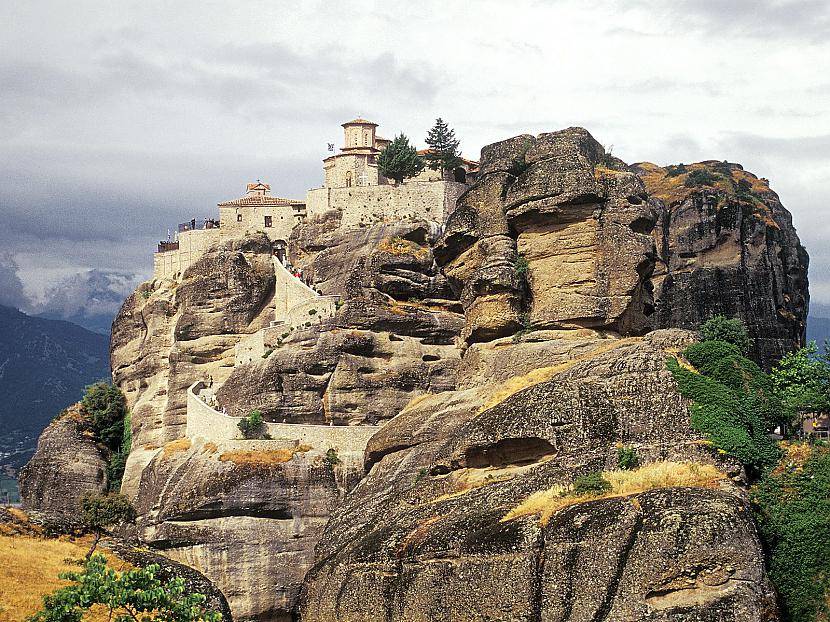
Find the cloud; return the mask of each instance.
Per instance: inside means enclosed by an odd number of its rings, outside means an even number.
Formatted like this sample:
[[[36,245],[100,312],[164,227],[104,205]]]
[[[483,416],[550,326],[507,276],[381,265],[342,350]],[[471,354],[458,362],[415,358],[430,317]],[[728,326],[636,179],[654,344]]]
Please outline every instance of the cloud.
[[[825,0],[730,0],[725,2],[721,0],[675,0],[671,2],[662,2],[658,0],[644,0],[625,3],[629,7],[634,6],[667,18],[673,23],[676,31],[691,31],[707,35],[723,35],[761,39],[795,39],[817,43],[824,43],[830,27],[830,7]]]
[[[23,308],[27,306],[28,300],[24,292],[23,285],[18,275],[18,267],[10,253],[0,254],[0,305],[10,306],[17,308]]]

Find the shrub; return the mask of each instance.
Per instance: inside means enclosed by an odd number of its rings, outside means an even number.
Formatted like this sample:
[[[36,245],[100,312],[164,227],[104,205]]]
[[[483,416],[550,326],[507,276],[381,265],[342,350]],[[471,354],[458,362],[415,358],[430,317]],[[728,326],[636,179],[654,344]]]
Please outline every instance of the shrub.
[[[636,451],[633,447],[627,447],[623,446],[617,448],[617,465],[620,470],[630,470],[636,467],[638,463]]]
[[[578,476],[574,479],[573,491],[573,495],[584,495],[599,496],[607,492],[611,489],[611,485],[603,476],[602,472],[593,472]]]
[[[310,309],[308,312],[309,315],[312,316],[316,315],[317,313],[317,309]]]
[[[690,188],[694,187],[709,186],[713,186],[718,181],[719,177],[710,171],[703,169],[696,169],[689,173],[684,183],[685,186]]]
[[[108,485],[108,491],[119,491],[121,486],[125,469],[127,459],[131,449],[132,436],[131,431],[131,421],[130,414],[128,411],[124,420],[124,425],[122,441],[120,446],[111,456],[107,467]]]
[[[752,187],[752,183],[746,179],[739,179],[736,186],[739,193],[744,193],[748,194],[751,193]]]
[[[518,277],[522,278],[526,278],[529,270],[529,263],[526,257],[522,255],[518,255],[514,265],[515,272]]]
[[[240,420],[237,425],[242,434],[245,439],[252,439],[261,438],[266,431],[266,426],[263,420],[262,413],[258,410],[252,410],[248,416]]]
[[[262,354],[261,358],[266,359],[273,353],[273,349],[269,348]],[[278,338],[277,340],[277,344],[276,344],[278,347],[282,345],[282,339]]]
[[[198,593],[187,593],[184,579],[177,577],[163,582],[156,576],[161,567],[156,564],[119,573],[107,567],[106,557],[96,554],[85,561],[83,571],[62,574],[60,578],[72,582],[69,586],[61,588],[43,598],[43,608],[29,618],[29,622],[76,622],[88,616],[83,615],[93,606],[102,607],[104,612],[108,612],[107,619],[117,622],[150,621],[201,622],[221,622],[222,614],[204,608],[206,597]]]
[[[127,498],[119,494],[111,493],[104,495],[97,495],[89,494],[82,497],[80,502],[81,516],[84,526],[93,532],[95,537],[87,554],[86,559],[90,558],[104,532],[112,526],[125,522],[133,522],[136,517],[136,511]]]
[[[809,622],[826,619],[830,613],[830,506],[830,454],[826,447],[810,447],[806,445],[791,445],[787,456],[777,468],[753,488],[752,501],[759,530],[768,550],[768,573],[777,590],[785,619],[795,622]]]
[[[745,465],[759,471],[775,463],[779,452],[769,434],[779,424],[782,413],[781,405],[775,395],[768,377],[755,363],[743,357],[736,346],[722,341],[708,341],[692,345],[683,352],[683,356],[700,372],[682,368],[672,357],[667,362],[682,395],[692,400],[690,423],[694,429],[706,435],[717,448],[735,457]]]
[[[333,448],[329,448],[326,453],[324,457],[324,462],[332,468],[341,462],[335,449]]]
[[[681,163],[677,165],[670,165],[664,168],[668,177],[674,177],[679,176],[689,171],[684,164]]]
[[[738,318],[729,319],[722,315],[717,315],[703,323],[699,329],[699,333],[702,340],[707,341],[723,341],[733,344],[740,350],[741,354],[745,354],[749,350],[751,343],[743,324]]]
[[[89,424],[96,437],[111,450],[115,451],[120,447],[124,434],[124,422],[127,412],[126,401],[119,389],[105,382],[99,382],[86,387],[85,394],[81,401],[81,412]]]
[[[816,357],[817,349],[815,342],[811,342],[804,348],[784,355],[770,375],[771,381],[786,407],[795,415],[798,411],[822,411],[830,409],[830,363],[826,356]]]

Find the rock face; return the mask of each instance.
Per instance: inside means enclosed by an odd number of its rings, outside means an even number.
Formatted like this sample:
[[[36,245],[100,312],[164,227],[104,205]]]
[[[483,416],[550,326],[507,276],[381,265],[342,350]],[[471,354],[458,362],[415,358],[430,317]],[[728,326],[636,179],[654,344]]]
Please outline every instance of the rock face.
[[[571,482],[576,474],[615,466],[617,442],[636,447],[642,465],[658,459],[714,464],[732,474],[737,470],[702,446],[689,428],[686,406],[665,367],[666,352],[690,342],[689,333],[661,331],[642,339],[598,340],[591,353],[568,361],[553,355],[551,378],[505,396],[497,404],[483,387],[431,397],[403,412],[371,440],[367,453],[368,475],[332,516],[317,551],[318,561],[307,577],[302,609],[302,620],[464,620],[711,619],[758,620],[775,618],[774,597],[765,575],[761,547],[741,493],[734,486],[658,489],[567,506],[546,522],[535,515],[507,517],[531,494]]]
[[[96,494],[104,492],[107,487],[107,462],[103,452],[86,429],[76,406],[68,408],[65,414],[52,422],[41,434],[34,457],[20,472],[19,486],[24,507],[33,508],[49,514],[77,518],[80,507],[80,499],[86,494]]]
[[[649,278],[655,257],[650,234],[656,219],[641,181],[618,160],[605,154],[601,145],[584,129],[572,128],[536,137],[523,135],[483,148],[478,182],[461,198],[436,249],[436,256],[464,305],[466,320],[463,336],[468,343],[509,335],[523,328],[607,328],[626,335],[644,332],[652,306]]]
[[[632,168],[641,175],[659,210],[659,220],[654,232],[659,261],[654,276],[656,307],[654,326],[695,328],[708,318],[718,314],[742,319],[753,341],[752,358],[768,368],[785,353],[805,344],[806,316],[809,296],[807,279],[808,257],[797,236],[790,215],[766,181],[744,170],[740,165],[710,161],[691,165],[661,168],[646,162]]]
[[[228,600],[235,620],[289,620],[305,573],[313,560],[313,549],[332,508],[338,505],[360,476],[361,456],[339,455],[336,464],[318,449],[287,445],[283,450],[264,449],[251,442],[213,442],[197,439],[192,442],[175,442],[159,452],[143,473],[138,497],[139,535],[146,544],[174,560],[197,569],[219,588]]]
[[[230,242],[210,250],[186,271],[181,283],[167,280],[145,282],[125,302],[113,325],[111,356],[114,383],[125,394],[131,413],[133,441],[122,488],[124,494],[135,498],[142,471],[161,446],[184,435],[187,387],[197,381],[212,377],[219,382],[223,381],[233,370],[234,347],[241,337],[267,325],[273,317],[274,276],[269,241],[261,234],[247,239]]]

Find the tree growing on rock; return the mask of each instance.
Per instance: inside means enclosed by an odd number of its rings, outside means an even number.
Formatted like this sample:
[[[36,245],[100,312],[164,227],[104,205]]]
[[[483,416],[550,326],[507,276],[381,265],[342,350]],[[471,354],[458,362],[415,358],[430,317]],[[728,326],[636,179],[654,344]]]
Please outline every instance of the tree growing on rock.
[[[424,160],[418,155],[415,147],[411,145],[406,135],[401,133],[382,151],[378,158],[378,166],[381,173],[386,177],[394,180],[400,184],[407,178],[413,177],[422,171],[425,165]]]
[[[93,606],[102,607],[108,619],[114,622],[221,622],[222,614],[205,608],[206,597],[198,593],[187,593],[183,578],[176,577],[163,583],[156,575],[161,568],[155,564],[118,573],[107,567],[106,557],[99,554],[86,559],[83,571],[64,573],[59,577],[72,583],[44,597],[42,609],[29,618],[28,622],[79,622]]]
[[[433,170],[440,170],[445,173],[454,169],[463,163],[458,149],[460,142],[455,136],[454,130],[450,128],[439,116],[436,121],[434,126],[430,129],[425,140],[429,148],[425,156],[426,164]]]
[[[85,527],[93,532],[94,539],[89,550],[86,555],[85,559],[90,560],[101,538],[110,527],[118,524],[135,520],[136,512],[134,508],[127,498],[119,494],[111,494],[104,495],[85,495],[81,500],[81,508],[82,520]]]
[[[751,343],[746,330],[741,320],[736,318],[730,319],[722,315],[717,315],[708,320],[701,325],[699,332],[700,336],[703,341],[723,341],[734,345],[744,354],[749,351]]]

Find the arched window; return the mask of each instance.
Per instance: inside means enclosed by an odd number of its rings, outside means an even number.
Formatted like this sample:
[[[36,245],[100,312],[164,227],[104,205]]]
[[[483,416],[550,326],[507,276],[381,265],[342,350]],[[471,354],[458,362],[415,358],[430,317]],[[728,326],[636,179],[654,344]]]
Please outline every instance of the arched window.
[[[347,171],[346,174],[346,187],[351,187],[353,182],[352,173],[351,171]]]

